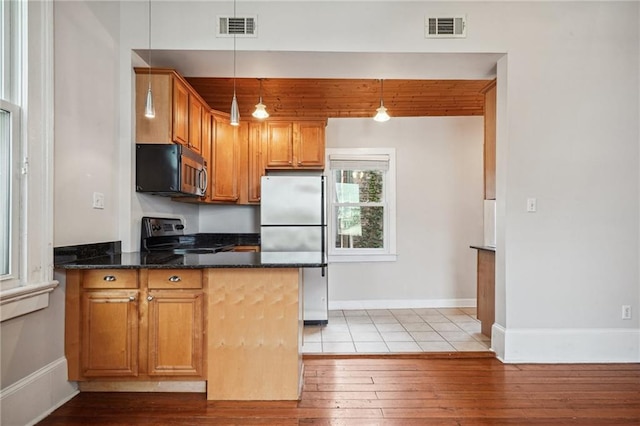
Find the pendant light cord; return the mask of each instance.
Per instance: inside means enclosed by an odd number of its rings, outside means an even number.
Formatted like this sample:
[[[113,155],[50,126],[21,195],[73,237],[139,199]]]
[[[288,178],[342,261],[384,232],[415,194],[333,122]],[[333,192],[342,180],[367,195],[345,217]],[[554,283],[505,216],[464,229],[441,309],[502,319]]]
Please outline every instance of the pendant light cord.
[[[149,73],[148,78],[149,90],[151,87],[151,34],[151,0],[149,0],[148,9],[148,42],[149,46],[148,53],[148,59]]]
[[[233,70],[234,80],[233,84],[234,92],[234,97],[236,93],[236,34],[234,30],[233,41]],[[233,15],[235,21],[236,15],[236,0],[234,0],[233,5]]]
[[[384,81],[385,80],[381,79],[381,84],[380,101],[380,105],[383,105],[383,87]]]

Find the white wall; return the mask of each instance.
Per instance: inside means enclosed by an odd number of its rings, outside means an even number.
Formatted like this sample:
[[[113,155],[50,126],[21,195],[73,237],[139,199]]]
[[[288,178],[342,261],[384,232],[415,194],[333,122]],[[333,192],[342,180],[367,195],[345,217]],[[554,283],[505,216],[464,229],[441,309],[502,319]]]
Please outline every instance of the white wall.
[[[337,263],[329,265],[329,293],[330,307],[391,307],[474,306],[476,295],[476,251],[469,248],[469,244],[480,244],[483,238],[483,117],[427,117],[422,118],[395,118],[385,123],[378,123],[370,119],[330,119],[326,130],[327,148],[387,147],[396,149],[397,246],[398,257],[396,262],[358,263]]]
[[[631,303],[638,312],[639,286],[638,67],[638,4],[633,2],[366,2],[317,2],[242,2],[238,13],[257,13],[261,19],[258,39],[242,39],[238,44],[239,50],[258,50],[324,52],[500,52],[508,54],[498,77],[504,81],[499,108],[507,114],[499,119],[498,157],[503,159],[498,176],[499,219],[497,290],[505,299],[498,307],[494,346],[502,358],[509,360],[637,360],[640,353],[639,316],[630,321],[621,321],[620,306]],[[213,37],[214,15],[231,11],[228,3],[162,2],[154,15],[162,31],[153,33],[156,46],[168,49],[231,49],[230,41]],[[469,26],[468,37],[463,40],[424,40],[423,20],[426,13],[467,13]],[[379,73],[382,78],[395,78],[408,72],[394,67],[390,62],[366,70],[367,75]],[[254,73],[288,74],[272,62],[247,67]],[[133,5],[123,5],[123,20],[129,19],[129,27],[144,19]],[[313,61],[307,60],[295,67],[296,74],[313,74]],[[538,213],[526,213],[525,202],[529,196],[538,198]],[[357,72],[334,62],[334,75],[352,75]],[[123,50],[143,43],[123,40]],[[546,343],[552,334],[560,336],[551,347]],[[417,72],[410,70],[414,78],[430,78]]]
[[[638,314],[630,321],[621,320],[620,305],[631,304],[635,312],[640,312],[639,177],[638,3],[632,2],[322,2],[260,2],[240,2],[238,13],[258,13],[260,21],[259,38],[239,40],[238,49],[263,51],[427,53],[440,52],[506,52],[505,65],[499,68],[499,111],[507,112],[498,118],[499,193],[498,292],[504,296],[504,305],[498,305],[494,345],[500,356],[509,361],[591,360],[596,361],[640,360],[640,336]],[[119,28],[118,79],[106,78],[100,91],[117,93],[117,134],[105,144],[113,144],[121,175],[100,180],[106,186],[117,181],[113,195],[120,201],[118,217],[110,216],[101,222],[93,211],[57,213],[58,221],[73,217],[72,223],[101,223],[110,237],[118,232],[125,246],[134,247],[138,237],[135,226],[138,198],[131,190],[132,50],[147,47],[146,2],[121,2]],[[231,12],[231,2],[166,2],[154,2],[153,49],[231,49],[231,41],[214,37],[214,15]],[[423,20],[426,13],[467,13],[469,26],[468,37],[463,40],[424,40]],[[367,69],[361,75],[388,78],[401,77],[407,72],[388,61]],[[288,75],[277,63],[260,63],[240,71],[240,75]],[[82,82],[84,66],[64,66],[68,78]],[[313,60],[297,63],[296,73],[314,75]],[[338,61],[331,63],[336,76],[356,74]],[[80,137],[56,139],[61,149],[81,144]],[[538,213],[524,211],[527,197],[538,198]],[[69,173],[85,178],[84,165],[68,163]],[[99,119],[103,110],[85,115],[78,125]],[[86,229],[84,243],[103,237],[96,231]],[[429,78],[427,72],[411,69],[413,78]],[[57,2],[71,8],[87,8],[86,4]],[[72,201],[83,210],[84,196]],[[82,36],[92,39],[93,29]],[[101,49],[110,54],[108,42]],[[75,21],[64,26],[81,26]]]
[[[212,233],[260,233],[260,213],[259,206],[244,206],[222,205],[202,205],[199,210],[199,232]]]

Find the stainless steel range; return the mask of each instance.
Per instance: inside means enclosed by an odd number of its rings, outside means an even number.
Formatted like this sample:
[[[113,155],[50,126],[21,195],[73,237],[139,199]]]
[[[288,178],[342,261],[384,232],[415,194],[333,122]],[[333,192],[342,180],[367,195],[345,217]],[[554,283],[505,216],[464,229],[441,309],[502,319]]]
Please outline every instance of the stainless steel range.
[[[233,250],[234,244],[227,242],[216,241],[210,238],[210,234],[184,234],[184,225],[181,219],[169,218],[143,217],[141,224],[141,231],[140,252],[169,252],[175,254],[186,254],[190,253],[203,254],[214,253]]]

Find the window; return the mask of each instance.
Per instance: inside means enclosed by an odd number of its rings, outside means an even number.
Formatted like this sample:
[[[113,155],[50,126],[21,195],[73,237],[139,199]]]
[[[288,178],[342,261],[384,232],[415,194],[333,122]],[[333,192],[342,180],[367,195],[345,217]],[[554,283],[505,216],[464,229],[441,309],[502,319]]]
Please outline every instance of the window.
[[[19,69],[21,45],[20,19],[22,11],[18,2],[4,0],[0,0],[0,21],[2,25],[0,36],[2,51],[0,58],[0,69],[1,73],[0,82],[0,281],[2,290],[19,285],[20,275],[19,267],[20,257],[19,243],[20,215],[20,185],[21,179],[19,171],[20,151],[20,131],[21,127],[20,112],[20,99],[21,85]]]
[[[49,294],[58,284],[53,278],[52,260],[53,230],[52,168],[53,162],[53,2],[0,0],[0,306],[0,322],[48,307]]]
[[[329,250],[330,260],[335,262],[346,261],[386,261],[395,260],[395,151],[391,149],[328,149],[329,211]]]

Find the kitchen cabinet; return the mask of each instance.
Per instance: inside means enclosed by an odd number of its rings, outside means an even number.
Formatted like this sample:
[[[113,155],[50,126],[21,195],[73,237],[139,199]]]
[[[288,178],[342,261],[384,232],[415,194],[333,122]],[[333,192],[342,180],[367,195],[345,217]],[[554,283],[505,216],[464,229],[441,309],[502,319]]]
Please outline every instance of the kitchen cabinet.
[[[202,149],[202,115],[205,108],[196,96],[189,96],[189,131],[188,144],[195,152],[201,153]]]
[[[266,169],[324,169],[325,137],[326,121],[303,121],[299,122],[285,121],[270,121],[265,124],[266,137],[264,141],[265,146],[262,150],[265,154],[264,164]]]
[[[69,380],[80,381],[118,378],[124,380],[148,381],[153,377],[182,377],[186,379],[202,379],[204,372],[204,306],[205,294],[202,287],[202,270],[162,269],[153,270],[99,269],[95,270],[75,270],[67,272],[67,284],[65,330],[65,349],[69,370]]]
[[[148,374],[154,376],[162,375],[177,376],[200,376],[203,372],[203,341],[204,337],[203,324],[204,294],[202,290],[202,270],[183,270],[159,269],[145,271],[148,275],[148,294],[146,298],[148,311]]]
[[[238,201],[239,197],[238,185],[239,161],[240,128],[231,126],[229,117],[218,113],[213,113],[213,138],[211,148],[211,167],[210,174],[211,196],[211,201],[234,202]]]
[[[148,68],[135,68],[136,76],[136,143],[178,143],[189,147],[198,153],[202,153],[202,113],[211,109],[206,103],[178,73],[170,69],[152,68],[150,73]],[[144,116],[145,103],[150,79],[154,98],[155,118],[148,118]]]
[[[260,195],[261,178],[265,175],[265,169],[262,154],[262,123],[249,122],[248,127],[248,143],[247,166],[247,174],[248,203],[260,203],[261,196]]]
[[[484,198],[487,200],[494,200],[496,197],[496,105],[497,101],[496,92],[496,82],[495,80],[483,90],[485,99],[484,106]]]
[[[202,197],[201,201],[211,201],[211,189],[212,189],[210,172],[212,163],[211,160],[212,131],[212,114],[207,110],[203,108],[202,115],[202,149],[201,153],[205,161],[205,167],[207,171],[207,189],[204,197]]]
[[[134,290],[100,290],[83,292],[82,297],[81,317],[83,342],[81,350],[82,374],[85,377],[106,376],[111,377],[134,377],[138,375],[138,358],[137,354],[138,342],[138,292]]]

